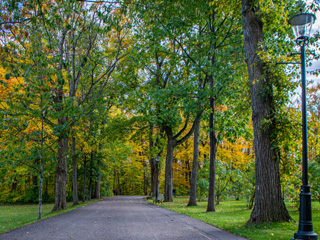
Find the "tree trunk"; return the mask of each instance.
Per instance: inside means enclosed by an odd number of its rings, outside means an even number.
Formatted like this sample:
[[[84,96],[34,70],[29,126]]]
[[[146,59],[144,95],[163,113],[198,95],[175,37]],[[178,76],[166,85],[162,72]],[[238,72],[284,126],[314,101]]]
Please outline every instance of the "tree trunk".
[[[42,217],[42,203],[43,193],[42,195],[43,189],[43,175],[44,161],[43,157],[44,149],[44,140],[43,136],[44,132],[44,122],[43,115],[41,115],[41,125],[40,144],[41,149],[40,166],[40,174],[39,189],[39,193],[38,212],[38,219],[41,219]],[[43,96],[41,93],[41,112],[43,108]]]
[[[254,195],[252,195],[249,200],[248,209],[251,210],[253,206],[254,202],[254,198],[255,200]]]
[[[166,159],[165,178],[165,185],[164,198],[164,202],[173,202],[173,171],[172,167],[174,146],[174,142],[172,130],[170,127],[166,127],[167,143],[167,152]]]
[[[156,157],[150,159],[151,181],[150,182],[150,194],[151,196],[155,196],[156,195],[157,187],[157,165],[156,158],[159,157],[159,160],[162,150],[162,146]],[[163,129],[164,128],[160,128],[160,136],[154,141],[152,136],[153,132],[153,125],[151,125],[149,131],[149,149],[151,153],[154,149],[154,147],[158,148],[160,144],[159,141],[161,137],[162,139]],[[149,179],[149,174],[148,177]]]
[[[272,144],[273,140],[272,136],[273,130],[272,126],[266,127],[261,124],[263,120],[271,119],[274,111],[273,102],[272,84],[271,82],[272,76],[267,73],[265,65],[258,56],[257,52],[265,50],[263,45],[264,41],[262,26],[263,25],[256,12],[254,12],[260,9],[254,8],[254,0],[242,0],[242,12],[243,24],[244,44],[246,55],[246,61],[248,69],[250,88],[252,103],[252,117],[254,132],[255,168],[255,177],[256,181],[255,194],[255,204],[248,223],[272,222],[289,221],[291,218],[282,199],[279,172],[279,160]]]
[[[89,175],[89,187],[88,200],[91,201],[92,195],[92,182],[93,178],[92,180],[93,170],[93,157],[94,155],[92,151],[91,152],[91,158],[90,162]]]
[[[87,168],[86,163],[87,165],[86,156],[85,154],[84,158],[85,156],[84,163],[84,171],[83,175],[84,173],[83,180],[83,190],[82,201],[85,202],[86,196],[86,176]]]
[[[188,133],[179,140],[176,139],[180,136],[181,136],[187,127],[188,121],[185,122],[185,126],[174,136],[173,133],[172,128],[167,126],[163,128],[166,133],[167,137],[167,154],[166,159],[165,180],[165,184],[164,201],[167,202],[173,202],[173,168],[172,170],[173,162],[173,152],[175,147],[183,143],[193,134],[195,127],[195,123],[196,121],[200,119],[202,114],[203,110],[199,112],[198,112],[195,118],[195,121],[193,124],[192,128],[190,129]]]
[[[78,199],[78,189],[77,184],[78,186],[77,175],[77,163],[76,146],[76,141],[74,136],[72,139],[72,165],[73,171],[72,175],[73,189],[73,205],[77,205],[79,204]]]
[[[220,205],[220,196],[221,196],[219,191],[217,191],[216,194],[215,204],[216,206]],[[218,189],[219,187],[219,179],[217,183]]]
[[[58,141],[58,151],[56,171],[55,195],[55,203],[52,211],[62,210],[67,208],[66,201],[66,194],[67,172],[67,161],[69,137],[68,138],[69,133],[67,129],[68,116],[61,116],[58,120],[58,127],[65,127],[63,131],[59,132]],[[62,85],[57,89],[57,93],[54,100],[57,105],[56,112],[61,114],[64,109],[62,105],[63,101],[64,94]],[[58,68],[61,70],[61,66]]]
[[[43,185],[43,161],[41,158],[40,169],[40,173],[39,190],[39,195],[38,212],[38,219],[41,219],[42,217],[42,197],[43,193],[42,195]]]
[[[120,189],[120,169],[117,173],[117,185],[118,187],[116,188]]]
[[[67,135],[62,133],[59,137],[58,140],[58,160],[56,168],[56,174],[55,195],[55,203],[52,211],[56,211],[65,209],[67,208],[66,201],[66,194],[67,172],[67,162],[68,144],[68,140],[69,140]],[[66,115],[58,120],[58,124],[63,126],[66,122]]]
[[[11,190],[11,192],[16,191],[18,185],[18,181],[16,177],[14,177],[14,179],[12,183]]]
[[[157,181],[157,173],[156,164],[157,164],[155,159],[157,158],[152,158],[150,162],[151,174],[151,187],[150,192],[151,190],[151,196],[155,196],[156,195]]]
[[[98,165],[98,175],[95,182],[95,198],[99,198],[101,197],[100,195],[101,181],[100,166],[101,164],[99,160]]]
[[[100,192],[101,186],[100,175],[99,175],[96,180],[95,183],[95,198],[99,198],[101,197]]]
[[[117,177],[116,179],[117,173],[116,171],[118,170],[114,169],[113,183],[113,191],[115,191],[116,187],[116,181]]]
[[[192,177],[190,183],[190,195],[189,202],[187,206],[197,206],[196,195],[197,197],[197,178],[198,168],[199,148],[199,140],[200,122],[201,124],[200,118],[197,118],[195,121],[194,136],[194,147],[193,160],[192,173]]]
[[[210,132],[209,136],[210,140],[210,160],[209,181],[208,202],[207,208],[207,212],[214,212],[215,210],[215,174],[216,170],[215,165],[216,157],[217,145],[217,141],[214,128],[215,126],[215,121],[214,117],[215,111],[215,101],[213,97],[210,97],[210,104],[211,112],[209,118],[209,124]],[[211,75],[210,80],[210,88],[213,89],[213,79]]]
[[[90,177],[89,180],[89,190],[88,197],[88,201],[91,201],[92,195],[92,177]]]
[[[147,195],[147,191],[146,176],[146,168],[147,164],[144,162],[143,161],[144,176],[143,175],[144,181],[143,186],[143,190],[145,197]]]
[[[186,162],[186,166],[187,172],[186,170],[185,178],[186,182],[190,182],[191,180],[191,173],[190,160],[187,160]]]

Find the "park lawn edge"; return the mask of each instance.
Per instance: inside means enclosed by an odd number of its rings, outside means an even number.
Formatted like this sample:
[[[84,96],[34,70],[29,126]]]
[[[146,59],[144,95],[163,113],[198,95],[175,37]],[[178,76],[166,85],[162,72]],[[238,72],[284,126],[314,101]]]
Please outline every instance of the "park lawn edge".
[[[81,202],[77,205],[72,205],[66,209],[52,212],[52,211],[44,215],[43,214],[41,219],[31,220],[28,223],[24,224],[19,224],[18,226],[2,231],[0,231],[0,235],[4,234],[17,229],[36,223],[43,220],[47,219],[64,214],[72,211],[78,208],[87,206],[88,205],[92,203],[98,202],[103,200],[104,199],[109,197],[101,197],[103,198],[94,199],[85,202]],[[38,206],[38,204],[31,204],[29,205],[34,205]],[[15,204],[10,204],[11,206]],[[70,205],[70,202],[69,203]]]
[[[200,205],[193,207],[186,207],[188,198],[182,196],[177,198],[178,201],[174,201],[174,203],[170,203],[156,204],[157,206],[166,208],[172,211],[177,212],[204,222],[224,231],[226,231],[235,235],[254,240],[262,240],[285,239],[291,239],[298,228],[299,211],[294,207],[292,203],[287,203],[288,204],[287,208],[293,220],[286,222],[251,224],[247,224],[251,210],[246,211],[246,213],[242,215],[237,215],[239,209],[235,209],[228,211],[223,211],[226,209],[217,209],[213,214],[218,214],[214,216],[206,216],[206,214],[212,214],[212,213],[206,213],[204,208]],[[320,231],[319,227],[320,213],[319,215],[320,207],[318,202],[312,206],[315,214],[313,221],[314,231],[318,235]],[[235,215],[228,215],[227,212],[232,212],[235,211]],[[227,200],[222,202],[222,204],[229,202],[233,200]],[[226,204],[225,206],[234,208],[234,206]],[[149,203],[153,204],[152,200],[148,200]],[[214,218],[213,222],[210,218]],[[229,223],[229,218],[231,219]]]
[[[246,237],[242,235],[237,234],[233,232],[222,228],[218,226],[212,224],[212,223],[204,221],[204,220],[198,218],[185,214],[178,211],[175,211],[171,209],[166,207],[167,206],[162,205],[162,203],[159,204],[155,203],[154,205],[153,200],[152,200],[145,198],[144,199],[145,201],[155,206],[161,207],[174,212],[196,219],[202,222],[210,225],[216,228],[221,230],[235,235],[236,236],[247,238],[248,240],[252,240],[251,239]],[[197,207],[196,205],[195,207]]]

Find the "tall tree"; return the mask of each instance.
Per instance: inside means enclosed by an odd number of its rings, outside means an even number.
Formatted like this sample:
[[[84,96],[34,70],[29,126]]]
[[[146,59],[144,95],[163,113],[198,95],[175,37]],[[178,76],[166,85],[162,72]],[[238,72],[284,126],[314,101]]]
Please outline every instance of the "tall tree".
[[[188,206],[197,206],[196,200],[197,186],[198,175],[199,155],[199,140],[200,128],[201,118],[199,117],[200,118],[196,118],[194,124],[194,139],[193,156],[192,175],[190,183],[190,198],[188,204]],[[200,117],[202,113],[203,112],[199,112]]]
[[[242,11],[243,25],[244,45],[246,56],[246,60],[248,71],[252,104],[252,117],[254,132],[255,168],[255,178],[256,182],[255,193],[255,204],[248,223],[270,222],[283,221],[289,221],[291,218],[286,208],[282,197],[279,172],[279,159],[276,149],[273,145],[275,125],[271,123],[275,120],[273,117],[275,113],[273,89],[273,80],[275,76],[269,71],[268,66],[259,55],[259,52],[264,52],[266,49],[264,43],[263,23],[259,15],[259,1],[253,0],[242,0]],[[271,121],[270,126],[263,126],[263,121]]]

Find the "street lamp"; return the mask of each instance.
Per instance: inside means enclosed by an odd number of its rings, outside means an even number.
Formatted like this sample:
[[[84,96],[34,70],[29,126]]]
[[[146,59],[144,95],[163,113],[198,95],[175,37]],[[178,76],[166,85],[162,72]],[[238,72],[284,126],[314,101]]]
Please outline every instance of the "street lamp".
[[[306,97],[306,80],[305,57],[305,47],[309,42],[309,37],[312,25],[316,18],[314,14],[306,13],[302,13],[302,9],[300,9],[301,13],[294,16],[289,19],[289,23],[292,27],[296,38],[296,43],[300,46],[301,68],[302,94],[302,110],[303,150],[303,156],[302,163],[303,167],[302,172],[302,183],[300,197],[300,208],[299,227],[298,231],[294,235],[294,240],[318,240],[317,234],[313,232],[311,198],[310,186],[308,184],[308,160],[307,137],[307,120]]]
[[[156,179],[157,177],[156,186],[156,200],[158,200],[159,192],[159,175],[158,177],[159,173],[159,166],[160,156],[156,156],[158,157],[155,157],[156,165]]]

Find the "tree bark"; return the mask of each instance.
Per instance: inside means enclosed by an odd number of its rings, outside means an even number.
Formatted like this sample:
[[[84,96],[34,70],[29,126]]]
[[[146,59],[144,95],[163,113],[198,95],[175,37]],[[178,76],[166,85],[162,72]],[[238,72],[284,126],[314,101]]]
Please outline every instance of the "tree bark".
[[[76,141],[74,136],[72,139],[72,165],[73,173],[72,171],[73,195],[73,205],[77,205],[79,204],[78,199],[78,191],[77,170],[77,163],[76,146]]]
[[[92,182],[93,178],[92,180],[93,172],[93,159],[94,155],[92,150],[91,153],[91,158],[90,162],[89,175],[89,187],[88,200],[91,201],[92,197]]]
[[[146,171],[146,167],[147,165],[144,161],[143,163],[144,174],[143,177],[144,179],[143,190],[145,197],[147,194],[147,186]]]
[[[164,198],[164,202],[173,202],[173,171],[172,167],[173,157],[173,153],[175,145],[173,137],[172,129],[168,127],[164,130],[166,131],[167,139],[167,152],[166,159],[165,178],[165,185]]]
[[[43,194],[42,195],[43,187],[43,159],[41,159],[40,168],[40,173],[39,190],[39,195],[38,212],[38,219],[41,219],[42,217],[42,200],[43,202],[42,198]]]
[[[100,167],[101,163],[99,160],[98,165],[98,173],[95,183],[95,198],[99,198],[102,196],[100,196],[101,180]]]
[[[86,155],[83,157],[85,157],[84,161],[84,165],[83,180],[83,190],[82,201],[85,202],[86,196],[86,178],[87,166],[86,166],[87,164]]]
[[[89,180],[89,190],[88,197],[88,201],[91,201],[92,197],[92,177],[90,177]]]
[[[215,127],[214,120],[215,106],[215,102],[213,97],[212,98],[211,96],[210,101],[211,112],[209,118],[210,135],[209,133],[210,143],[210,160],[209,181],[208,202],[207,208],[207,212],[214,212],[215,210],[215,175],[216,169],[215,165],[217,146],[217,141],[215,132],[214,127]],[[213,87],[213,78],[211,78],[210,81],[210,86]]]
[[[244,45],[246,56],[246,60],[248,71],[252,104],[252,117],[254,132],[255,166],[255,176],[256,180],[255,195],[255,204],[248,223],[274,222],[289,221],[291,218],[282,199],[279,172],[279,161],[274,147],[272,147],[273,137],[273,123],[269,126],[262,126],[262,120],[271,120],[274,113],[272,86],[272,77],[267,71],[266,66],[256,52],[265,50],[262,23],[257,14],[258,8],[254,8],[254,0],[242,0],[242,13],[243,23]]]
[[[66,201],[66,194],[67,172],[67,161],[68,145],[68,141],[69,139],[67,135],[68,134],[63,134],[63,133],[59,135],[58,142],[58,160],[56,168],[56,174],[55,195],[55,203],[52,211],[56,211],[65,209],[67,208]],[[58,125],[62,125],[66,124],[67,118],[66,116],[65,116],[58,119]]]
[[[192,175],[190,183],[190,195],[189,202],[187,206],[197,206],[196,195],[197,197],[197,178],[198,168],[199,148],[199,140],[200,122],[201,124],[200,118],[198,118],[195,120],[194,135],[194,149],[193,158]]]
[[[18,184],[18,180],[15,176],[14,179],[12,183],[11,189],[11,193],[12,192],[16,191]]]
[[[42,217],[42,210],[43,192],[43,176],[44,160],[43,156],[44,150],[44,137],[43,139],[44,131],[44,120],[43,113],[42,108],[43,110],[43,95],[41,91],[41,102],[40,107],[42,112],[41,117],[41,125],[40,144],[41,149],[40,166],[40,173],[39,190],[39,194],[38,213],[38,219],[41,219]]]
[[[159,160],[162,152],[162,146],[160,146],[161,148],[158,152],[156,157],[151,158],[150,161],[150,171],[151,175],[150,188],[150,194],[151,196],[155,196],[156,195],[157,187],[157,165],[156,158],[159,157]],[[149,133],[149,148],[150,152],[152,152],[154,148],[158,149],[160,140],[163,136],[163,128],[160,128],[159,133],[160,131],[160,136],[154,141],[152,136],[154,128],[153,127],[155,126],[151,125],[150,124]]]
[[[155,196],[156,195],[157,181],[157,172],[156,165],[156,161],[155,159],[157,158],[151,158],[150,162],[151,174],[151,185],[150,189],[151,193],[150,194],[151,196]]]

